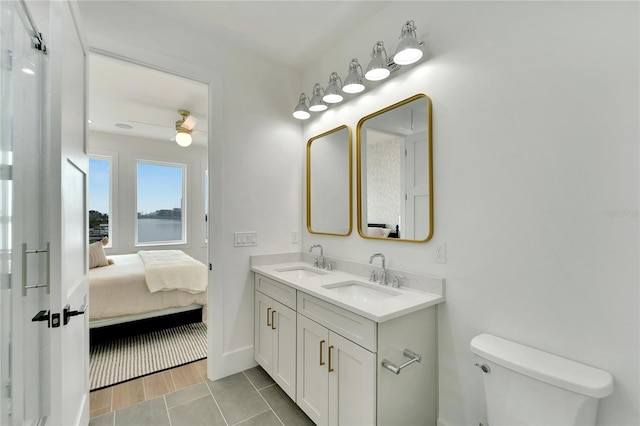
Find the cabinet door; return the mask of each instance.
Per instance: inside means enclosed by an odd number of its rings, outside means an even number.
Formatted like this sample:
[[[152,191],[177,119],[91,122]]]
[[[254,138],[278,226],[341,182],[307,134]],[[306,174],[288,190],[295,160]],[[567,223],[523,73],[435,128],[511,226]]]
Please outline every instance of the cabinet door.
[[[327,361],[329,333],[326,328],[307,318],[298,313],[297,318],[297,404],[313,421],[318,426],[328,425],[328,359]]]
[[[273,308],[276,312],[273,325],[273,352],[271,376],[275,381],[287,394],[295,403],[296,399],[296,312],[282,304],[273,300]]]
[[[376,425],[376,355],[335,333],[329,331],[329,425]]]
[[[254,332],[254,356],[256,361],[267,373],[271,374],[272,367],[273,345],[272,313],[273,309],[273,300],[259,292],[255,291]]]

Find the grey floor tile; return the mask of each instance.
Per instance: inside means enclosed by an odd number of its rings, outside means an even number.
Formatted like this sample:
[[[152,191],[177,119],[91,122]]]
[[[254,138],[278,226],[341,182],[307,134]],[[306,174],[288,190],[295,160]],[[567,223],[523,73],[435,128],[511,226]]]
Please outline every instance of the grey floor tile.
[[[170,425],[164,398],[160,397],[115,411],[115,426],[155,426]]]
[[[208,395],[200,398],[169,409],[169,414],[172,426],[198,426],[203,425],[226,426],[225,421],[220,412],[212,396]]]
[[[97,417],[90,419],[89,424],[89,426],[113,426],[114,424],[114,417],[115,413],[114,412],[110,412],[110,413]]]
[[[237,425],[238,426],[282,426],[282,423],[271,410],[269,410],[251,418]]]
[[[259,366],[243,371],[248,378],[258,390],[262,389],[275,383],[273,379]]]
[[[276,385],[259,391],[275,413],[286,426],[293,426],[306,425],[313,426],[314,424],[309,418],[286,394],[280,387]]]
[[[248,419],[269,409],[264,401],[246,377],[242,373],[238,373],[213,382],[209,381],[207,382],[227,422],[232,425]]]
[[[199,398],[203,396],[210,395],[209,389],[205,383],[200,383],[165,395],[167,405],[168,409]]]

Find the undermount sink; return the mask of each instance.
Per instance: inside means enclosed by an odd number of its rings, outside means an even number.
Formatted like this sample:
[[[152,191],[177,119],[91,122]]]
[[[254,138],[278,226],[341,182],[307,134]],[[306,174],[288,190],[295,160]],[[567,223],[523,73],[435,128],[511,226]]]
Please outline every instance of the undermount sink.
[[[315,277],[320,275],[324,275],[328,273],[328,272],[313,268],[309,267],[301,266],[292,267],[275,270],[280,273],[287,278],[298,279]]]
[[[381,286],[377,284],[373,284],[357,281],[347,281],[339,283],[323,285],[322,287],[353,299],[363,301],[379,301],[391,298],[401,294],[395,291]]]

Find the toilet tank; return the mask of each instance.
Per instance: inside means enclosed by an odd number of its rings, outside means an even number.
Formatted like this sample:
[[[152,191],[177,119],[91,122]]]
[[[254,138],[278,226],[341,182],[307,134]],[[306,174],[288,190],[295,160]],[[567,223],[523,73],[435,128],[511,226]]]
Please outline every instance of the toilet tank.
[[[488,334],[480,334],[471,340],[471,350],[475,356],[477,365],[482,368],[487,410],[488,422],[490,426],[512,425],[540,425],[551,426],[594,425],[596,420],[598,400],[611,394],[613,390],[613,380],[611,374],[602,370],[533,348]]]

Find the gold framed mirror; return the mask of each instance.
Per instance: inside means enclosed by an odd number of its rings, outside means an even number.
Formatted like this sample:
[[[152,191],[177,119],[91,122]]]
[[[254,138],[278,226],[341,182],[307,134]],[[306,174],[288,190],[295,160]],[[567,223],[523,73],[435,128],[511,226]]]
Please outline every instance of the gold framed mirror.
[[[426,242],[433,236],[433,167],[432,144],[432,100],[424,94],[418,94],[362,118],[357,124],[357,212],[358,232],[364,238],[401,241]]]
[[[310,233],[341,236],[349,236],[352,230],[352,131],[348,126],[342,125],[310,139],[307,144],[306,154],[307,228]]]

